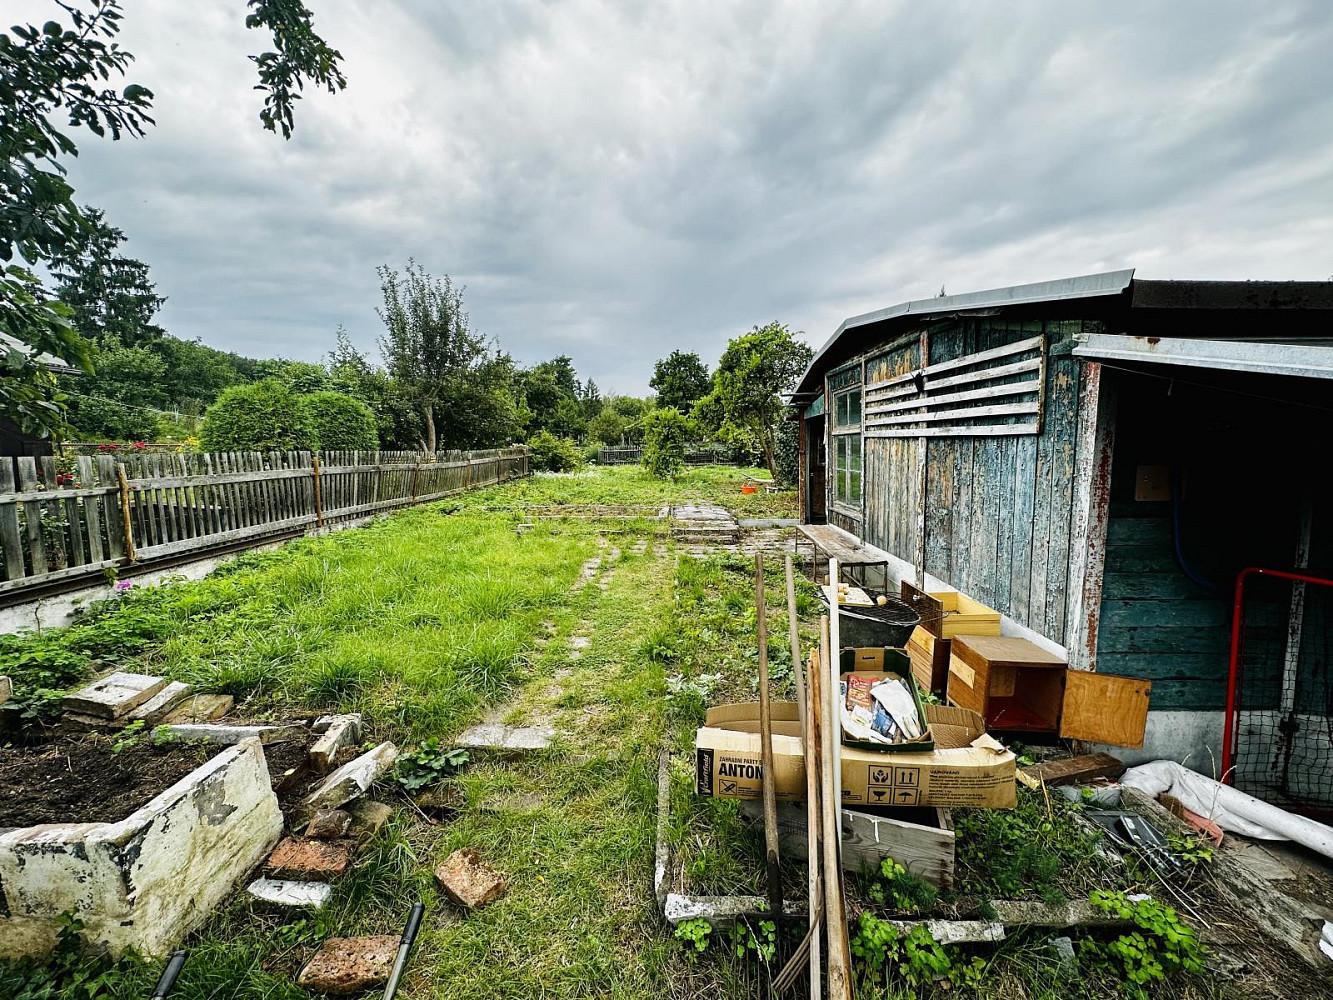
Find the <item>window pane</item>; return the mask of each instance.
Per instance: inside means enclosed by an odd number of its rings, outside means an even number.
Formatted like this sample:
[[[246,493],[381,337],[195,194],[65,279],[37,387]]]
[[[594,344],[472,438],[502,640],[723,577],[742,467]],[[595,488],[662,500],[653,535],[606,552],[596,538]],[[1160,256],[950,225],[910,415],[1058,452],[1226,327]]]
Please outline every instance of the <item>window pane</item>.
[[[848,411],[848,423],[852,425],[859,425],[861,420],[861,390],[858,388],[849,394]]]
[[[835,426],[845,426],[847,422],[848,400],[846,394],[841,394],[836,397],[836,411]]]
[[[861,472],[853,472],[848,474],[849,478],[848,493],[848,500],[852,503],[859,503],[861,498]]]
[[[860,473],[862,465],[861,444],[861,438],[859,434],[857,435],[851,435],[846,438],[848,453],[848,469]]]

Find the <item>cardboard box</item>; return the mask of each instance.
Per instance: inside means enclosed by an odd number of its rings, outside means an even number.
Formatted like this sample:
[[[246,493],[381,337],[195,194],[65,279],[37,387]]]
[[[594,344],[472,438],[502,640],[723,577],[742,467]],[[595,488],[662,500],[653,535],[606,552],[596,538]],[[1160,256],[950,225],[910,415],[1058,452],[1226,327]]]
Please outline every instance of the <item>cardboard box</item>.
[[[956,807],[1006,809],[1015,806],[1015,755],[986,734],[978,713],[951,706],[927,705],[924,710],[937,746],[932,752],[870,751],[846,747],[842,749],[843,804]],[[758,703],[723,705],[709,710],[704,727],[696,735],[696,793],[707,796],[756,800],[761,797],[762,777]],[[803,801],[805,790],[805,772],[796,703],[775,701],[772,706],[774,725],[773,744],[776,794],[779,801]]]

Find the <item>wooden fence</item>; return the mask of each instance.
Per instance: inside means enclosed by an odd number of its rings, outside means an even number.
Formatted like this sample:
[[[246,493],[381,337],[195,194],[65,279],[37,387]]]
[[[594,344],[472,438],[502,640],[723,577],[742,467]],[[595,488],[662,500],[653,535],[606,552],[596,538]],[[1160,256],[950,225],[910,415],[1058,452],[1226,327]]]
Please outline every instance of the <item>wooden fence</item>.
[[[151,454],[80,456],[58,469],[55,458],[0,457],[0,598],[46,585],[96,576],[110,569],[199,553],[310,529],[529,475],[527,448],[439,453],[383,452]]]

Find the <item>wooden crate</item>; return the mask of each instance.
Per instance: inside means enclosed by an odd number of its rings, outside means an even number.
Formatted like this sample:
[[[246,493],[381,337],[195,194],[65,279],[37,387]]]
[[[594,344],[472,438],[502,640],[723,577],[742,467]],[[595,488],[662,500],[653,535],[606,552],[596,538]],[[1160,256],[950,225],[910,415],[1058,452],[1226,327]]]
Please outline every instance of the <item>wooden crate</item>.
[[[901,597],[921,615],[921,629],[937,638],[950,639],[957,635],[1000,635],[1000,613],[959,592],[928,593],[904,581],[900,586]]]
[[[916,627],[905,648],[911,662],[913,675],[922,689],[942,694],[946,689],[947,683],[951,640],[938,638],[921,626]]]
[[[989,729],[1054,734],[1067,738],[1124,746],[1142,746],[1152,682],[1136,678],[1068,670],[1064,659],[1025,639],[1009,636],[965,636],[952,639],[947,690],[948,701],[981,714]]]

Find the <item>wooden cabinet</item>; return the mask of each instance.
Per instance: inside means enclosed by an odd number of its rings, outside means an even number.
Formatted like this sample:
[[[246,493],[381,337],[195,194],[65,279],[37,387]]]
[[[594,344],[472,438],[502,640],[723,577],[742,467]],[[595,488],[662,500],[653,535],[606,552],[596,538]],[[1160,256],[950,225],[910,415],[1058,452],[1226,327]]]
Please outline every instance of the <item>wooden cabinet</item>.
[[[989,730],[1057,734],[1062,737],[1129,747],[1142,746],[1152,682],[1137,678],[1069,670],[1065,661],[1025,638],[998,636],[955,636],[951,644],[947,693],[950,702],[982,714]]]

